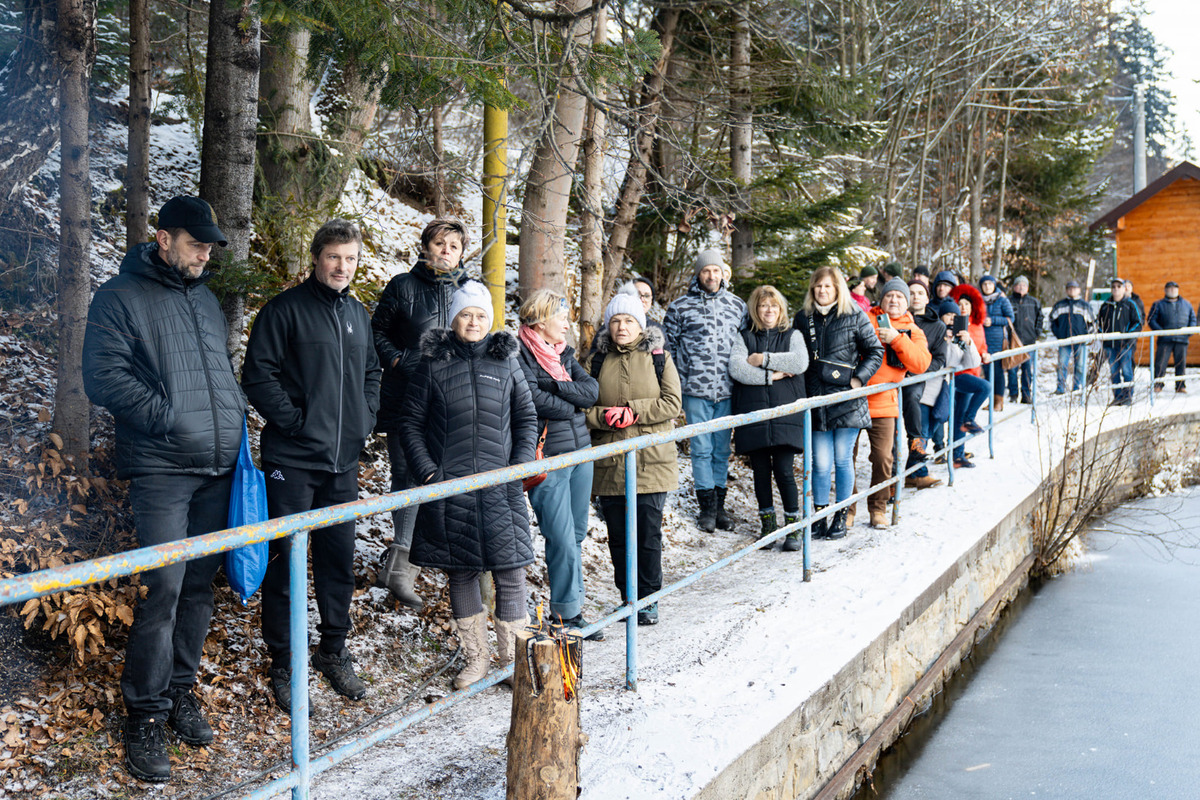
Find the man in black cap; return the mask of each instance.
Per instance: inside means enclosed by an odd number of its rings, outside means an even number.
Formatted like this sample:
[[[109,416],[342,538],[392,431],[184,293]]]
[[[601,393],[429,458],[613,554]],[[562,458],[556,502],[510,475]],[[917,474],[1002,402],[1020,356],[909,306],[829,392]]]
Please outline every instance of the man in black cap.
[[[204,285],[213,244],[227,244],[209,204],[197,197],[175,197],[160,209],[155,241],[136,245],[126,255],[116,276],[99,287],[90,306],[83,350],[84,387],[91,401],[110,410],[115,420],[117,477],[127,480],[139,546],[157,545],[226,528],[233,468],[239,451],[246,405],[226,350],[226,321],[216,297]],[[134,613],[120,685],[128,717],[124,731],[125,762],[134,777],[155,783],[168,780],[171,772],[164,739],[167,724],[184,743],[200,746],[212,742],[213,733],[192,691],[213,607],[211,583],[223,560],[219,554],[167,566],[141,574],[141,584],[148,590]]]
[[[1174,330],[1196,326],[1196,315],[1191,305],[1187,300],[1180,297],[1178,284],[1173,280],[1165,284],[1165,297],[1153,303],[1147,319],[1148,326],[1153,330]],[[1186,390],[1183,378],[1186,367],[1186,357],[1189,335],[1165,335],[1157,337],[1154,368],[1154,391],[1159,392],[1163,389],[1162,378],[1166,371],[1169,359],[1173,359],[1175,371],[1175,391],[1184,394]]]
[[[1140,330],[1143,322],[1136,306],[1126,295],[1126,285],[1123,279],[1115,276],[1110,283],[1111,295],[1102,305],[1098,313],[1098,329],[1100,333],[1130,333]],[[1133,364],[1132,359],[1134,340],[1128,339],[1104,340],[1103,346],[1110,365],[1111,382],[1114,387],[1112,405],[1132,406],[1133,392]]]
[[[1082,298],[1080,283],[1073,279],[1066,282],[1066,296],[1055,303],[1050,314],[1050,325],[1055,338],[1067,339],[1090,333],[1094,330],[1095,320],[1090,304]],[[1081,343],[1059,346],[1058,354],[1056,395],[1066,394],[1067,377],[1073,362],[1074,378],[1072,390],[1077,391],[1085,387],[1087,343]]]

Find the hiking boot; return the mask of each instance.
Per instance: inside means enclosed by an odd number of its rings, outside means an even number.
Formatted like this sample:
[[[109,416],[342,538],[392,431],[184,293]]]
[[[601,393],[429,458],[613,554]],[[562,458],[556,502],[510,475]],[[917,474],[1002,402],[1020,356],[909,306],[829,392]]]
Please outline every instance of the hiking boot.
[[[925,476],[910,476],[905,479],[905,488],[926,489],[941,484],[942,480],[927,475]]]
[[[811,530],[811,538],[824,540],[829,538],[829,529],[831,518],[826,518],[812,523]],[[827,505],[814,505],[814,513],[818,513],[827,507]]]
[[[973,468],[975,467],[974,463],[964,457],[965,458],[958,458],[954,459],[954,468],[958,469]]]
[[[213,742],[213,731],[205,716],[195,695],[188,689],[176,692],[173,696],[172,708],[168,716],[168,725],[184,743],[195,746],[203,746]]]
[[[715,521],[716,527],[722,530],[734,530],[737,521],[725,510],[725,502],[727,494],[727,487],[722,486],[714,488],[715,496]]]
[[[983,432],[984,429],[973,420],[967,420],[960,427],[960,432],[975,434],[979,434]]]
[[[366,686],[355,672],[352,663],[352,658],[348,650],[344,646],[338,654],[327,654],[318,649],[313,655],[311,662],[314,669],[323,674],[336,692],[354,701],[362,699],[366,693]]]
[[[847,534],[847,509],[841,509],[835,513],[829,525],[825,539],[836,540],[844,538]]]
[[[714,532],[716,528],[716,489],[703,490],[697,489],[696,494],[699,504],[699,512],[696,525],[704,532]]]
[[[165,727],[161,720],[153,717],[129,717],[124,727],[123,736],[125,752],[125,764],[131,774],[139,780],[156,783],[167,782],[170,777],[170,764],[165,745]]]
[[[566,628],[582,629],[591,624],[585,619],[582,613],[571,618],[563,619],[561,625]],[[605,641],[605,635],[603,629],[599,629],[584,638],[589,641]]]
[[[776,514],[773,508],[772,509],[760,510],[758,514],[760,519],[761,527],[761,531],[758,538],[766,537],[778,529]]]
[[[275,703],[281,709],[290,714],[291,710],[291,671],[285,667],[270,667],[267,673],[269,683]]]
[[[927,455],[925,438],[919,437],[915,437],[912,441],[910,447],[910,452],[922,457]]]
[[[888,527],[888,514],[884,511],[870,511],[870,526],[876,528],[884,528]]]
[[[637,624],[641,626],[657,625],[659,621],[658,607],[656,602],[638,611],[637,618]]]

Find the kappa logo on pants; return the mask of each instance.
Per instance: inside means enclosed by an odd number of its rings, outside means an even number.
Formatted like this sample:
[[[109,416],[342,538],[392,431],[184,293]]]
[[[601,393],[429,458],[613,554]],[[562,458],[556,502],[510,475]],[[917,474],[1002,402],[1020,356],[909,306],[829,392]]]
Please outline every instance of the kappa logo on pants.
[[[274,480],[281,481],[285,481],[285,477],[280,470],[276,469],[271,473],[270,477]]]

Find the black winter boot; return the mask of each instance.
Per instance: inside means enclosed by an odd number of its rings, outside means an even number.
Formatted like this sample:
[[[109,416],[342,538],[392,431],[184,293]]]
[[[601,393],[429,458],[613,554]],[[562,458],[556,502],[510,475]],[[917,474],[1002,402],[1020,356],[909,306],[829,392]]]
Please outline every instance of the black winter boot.
[[[827,517],[823,519],[812,523],[811,538],[824,540],[830,538],[831,519]],[[818,513],[826,508],[828,505],[814,505],[814,513]]]
[[[835,513],[829,526],[827,534],[824,538],[835,540],[843,538],[847,535],[847,509],[843,508]]]
[[[725,507],[725,503],[727,492],[727,487],[721,486],[714,489],[716,498],[715,503],[715,518],[716,526],[723,530],[734,530],[736,522],[733,517],[726,512]]]
[[[165,745],[165,726],[162,720],[152,717],[129,717],[126,722],[124,732],[125,763],[131,774],[136,778],[143,781],[158,783],[167,782],[170,777],[170,764]]]
[[[696,494],[700,507],[697,522],[698,527],[705,532],[714,532],[716,528],[716,489],[701,490],[697,489]]]
[[[774,532],[778,528],[776,514],[773,508],[758,511],[761,524],[761,531],[759,538],[765,537]]]

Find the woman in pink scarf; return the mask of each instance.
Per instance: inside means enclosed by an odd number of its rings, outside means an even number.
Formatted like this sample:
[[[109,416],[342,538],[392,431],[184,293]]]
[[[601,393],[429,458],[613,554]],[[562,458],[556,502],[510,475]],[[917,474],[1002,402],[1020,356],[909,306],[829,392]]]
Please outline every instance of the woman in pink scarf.
[[[597,402],[598,382],[586,372],[574,356],[574,350],[565,342],[569,327],[566,299],[558,293],[544,289],[535,291],[520,308],[519,357],[537,409],[539,434],[544,434],[543,456],[550,457],[590,446],[591,440],[583,411]],[[589,624],[583,617],[584,588],[580,547],[588,532],[588,513],[594,468],[591,462],[549,472],[544,482],[530,490],[529,498],[545,541],[547,571],[551,591],[550,608],[552,620],[569,627],[582,628]],[[587,638],[603,640],[602,630]]]

